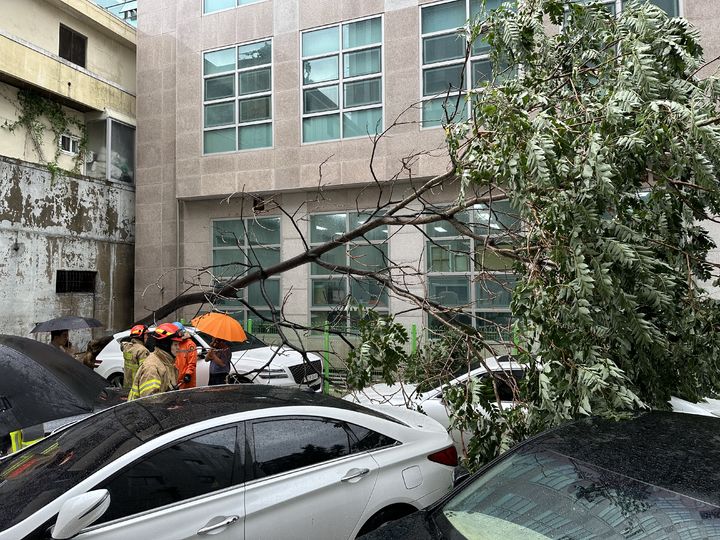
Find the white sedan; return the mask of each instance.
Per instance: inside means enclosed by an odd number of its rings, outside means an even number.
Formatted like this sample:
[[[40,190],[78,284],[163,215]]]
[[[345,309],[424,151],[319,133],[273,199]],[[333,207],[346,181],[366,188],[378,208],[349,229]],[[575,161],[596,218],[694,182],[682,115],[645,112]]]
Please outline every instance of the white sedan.
[[[377,384],[362,390],[347,395],[343,399],[364,405],[385,404],[421,411],[437,421],[447,429],[450,428],[449,410],[443,396],[444,385],[426,390],[422,390],[417,384],[397,383],[392,385]],[[510,360],[508,356],[486,358],[483,365],[451,380],[448,385],[464,384],[470,376],[475,379],[481,379],[488,376],[488,368],[496,377],[496,384],[502,407],[513,407],[513,394],[511,380],[517,381],[523,378],[524,372],[520,365]],[[468,434],[453,430],[451,434],[457,448],[461,452],[465,451]]]
[[[308,386],[317,391],[321,387],[323,370],[321,357],[313,353],[307,353],[307,360],[298,352],[287,347],[269,346],[255,336],[248,333],[246,342],[230,342],[232,354],[232,366],[229,376],[229,383],[251,383],[285,386]],[[99,353],[95,361],[95,371],[115,386],[123,386],[124,367],[123,355],[120,347],[120,341],[129,339],[129,329],[114,335],[114,339]],[[211,337],[190,327],[186,327],[197,346],[200,356],[210,348]],[[197,364],[196,379],[198,387],[207,385],[209,376],[209,363],[199,358]]]
[[[434,503],[450,490],[457,455],[447,432],[434,420],[415,412],[397,408],[367,408],[335,398],[296,389],[249,384],[208,387],[159,394],[109,408],[59,430],[39,442],[0,461],[0,540],[47,538],[89,540],[120,540],[133,539],[172,540],[211,537],[215,539],[346,539],[368,531],[385,522]]]

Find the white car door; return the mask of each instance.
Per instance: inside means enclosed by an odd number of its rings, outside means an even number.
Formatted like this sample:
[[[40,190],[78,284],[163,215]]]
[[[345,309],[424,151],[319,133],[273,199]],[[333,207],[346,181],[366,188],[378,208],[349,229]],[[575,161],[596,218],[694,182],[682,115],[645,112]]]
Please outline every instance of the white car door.
[[[373,493],[378,473],[378,465],[367,452],[352,453],[352,443],[344,423],[329,419],[302,417],[284,417],[248,422],[248,438],[251,443],[253,459],[251,464],[255,479],[246,483],[246,501],[245,536],[254,540],[269,539],[326,539],[341,540],[349,537],[360,519]]]
[[[139,540],[144,539],[161,540],[199,539],[204,538],[242,540],[244,536],[244,515],[245,493],[242,461],[238,449],[245,446],[241,437],[238,445],[237,426],[231,425],[182,440],[149,455],[122,470],[96,487],[109,489],[111,499],[110,506],[98,523],[81,532],[76,538],[83,540]]]

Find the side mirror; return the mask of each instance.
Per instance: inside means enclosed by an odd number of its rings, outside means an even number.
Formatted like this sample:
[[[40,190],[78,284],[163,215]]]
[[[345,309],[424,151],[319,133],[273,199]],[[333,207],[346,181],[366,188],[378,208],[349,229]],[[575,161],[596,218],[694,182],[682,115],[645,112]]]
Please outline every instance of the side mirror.
[[[56,522],[52,530],[52,539],[68,539],[74,537],[83,529],[93,523],[104,514],[110,504],[110,495],[107,489],[101,489],[88,492],[74,497],[64,502],[60,509]]]

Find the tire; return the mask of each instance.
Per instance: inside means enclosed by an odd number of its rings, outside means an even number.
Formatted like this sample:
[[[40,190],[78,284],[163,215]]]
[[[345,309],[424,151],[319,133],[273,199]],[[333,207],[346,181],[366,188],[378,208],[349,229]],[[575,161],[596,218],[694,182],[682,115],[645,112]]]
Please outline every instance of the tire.
[[[247,384],[251,383],[251,381],[245,377],[242,376],[237,374],[232,374],[228,375],[227,383],[230,384]]]
[[[121,388],[123,387],[124,379],[124,374],[120,373],[116,373],[111,375],[107,378],[109,385],[113,387]]]
[[[356,536],[358,539],[364,535],[380,527],[389,522],[399,519],[418,510],[411,505],[403,504],[397,504],[385,508],[379,511],[366,521]]]

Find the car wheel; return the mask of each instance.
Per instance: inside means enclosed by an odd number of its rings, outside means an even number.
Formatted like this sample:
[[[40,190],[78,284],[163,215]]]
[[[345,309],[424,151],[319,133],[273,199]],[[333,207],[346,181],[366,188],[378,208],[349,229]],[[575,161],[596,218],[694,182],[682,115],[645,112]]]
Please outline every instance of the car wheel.
[[[112,375],[107,378],[109,385],[115,387],[119,388],[123,387],[124,379],[124,375],[121,373],[116,373]]]
[[[391,521],[399,519],[418,510],[411,505],[403,504],[394,504],[379,511],[375,514],[365,523],[356,536],[357,539]]]
[[[247,378],[236,374],[230,374],[232,375],[228,375],[227,382],[229,384],[247,384],[252,382]]]

